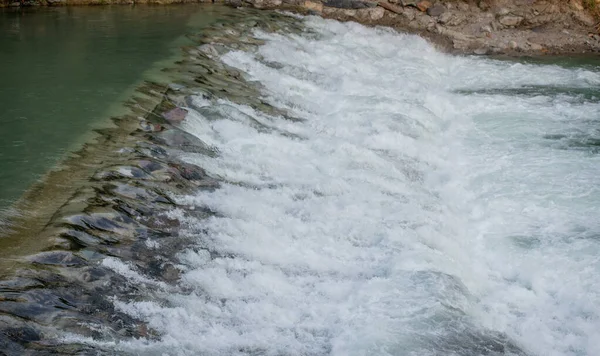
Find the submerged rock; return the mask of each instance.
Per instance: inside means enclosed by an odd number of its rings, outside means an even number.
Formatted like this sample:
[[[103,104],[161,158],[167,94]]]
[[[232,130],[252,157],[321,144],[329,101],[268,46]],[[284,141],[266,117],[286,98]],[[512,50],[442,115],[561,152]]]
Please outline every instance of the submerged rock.
[[[163,117],[171,124],[178,124],[185,120],[186,117],[188,113],[186,109],[178,107],[162,114]]]
[[[54,251],[50,252],[43,252],[33,256],[29,259],[35,264],[50,265],[56,266],[73,267],[77,267],[86,265],[87,263],[84,259],[80,257],[75,255],[71,252],[65,251]]]
[[[147,137],[151,140],[161,145],[166,146],[186,152],[200,153],[213,156],[215,152],[211,148],[198,138],[187,132],[176,129],[170,129]]]

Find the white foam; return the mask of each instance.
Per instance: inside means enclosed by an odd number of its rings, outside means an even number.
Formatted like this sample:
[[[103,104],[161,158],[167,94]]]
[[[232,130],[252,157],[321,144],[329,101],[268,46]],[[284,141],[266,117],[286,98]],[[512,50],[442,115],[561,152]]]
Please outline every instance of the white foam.
[[[192,294],[170,294],[168,306],[152,302],[119,303],[120,309],[145,320],[163,334],[160,342],[135,341],[118,345],[123,349],[146,353],[181,355],[459,355],[477,354],[469,335],[494,338],[495,332],[506,333],[512,342],[533,355],[600,355],[600,306],[599,221],[595,208],[599,202],[600,164],[598,156],[583,150],[559,149],[543,135],[587,129],[600,115],[599,103],[561,95],[480,92],[469,94],[457,90],[508,89],[534,87],[586,88],[599,85],[599,73],[579,69],[519,64],[476,58],[452,57],[437,52],[419,37],[308,17],[305,24],[319,35],[258,34],[267,42],[257,53],[233,52],[222,57],[225,63],[243,70],[250,79],[262,82],[265,99],[304,121],[292,122],[222,100],[214,104],[212,113],[191,111],[182,127],[219,150],[218,158],[190,154],[184,158],[226,181],[220,189],[178,199],[186,205],[207,207],[220,214],[207,220],[189,221],[188,235],[197,238],[197,246],[178,255],[184,270],[181,282]],[[268,63],[279,62],[281,69],[271,68]]]

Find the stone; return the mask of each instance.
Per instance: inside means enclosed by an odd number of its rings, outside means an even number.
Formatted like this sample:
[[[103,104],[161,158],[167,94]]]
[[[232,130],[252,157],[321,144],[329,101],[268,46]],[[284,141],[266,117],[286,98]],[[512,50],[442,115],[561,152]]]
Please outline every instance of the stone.
[[[504,16],[509,14],[510,12],[511,11],[506,8],[500,8],[497,13],[498,16]]]
[[[583,11],[584,9],[583,5],[581,1],[582,0],[571,0],[570,3],[571,7],[578,11]]]
[[[530,45],[531,50],[536,51],[541,51],[543,50],[543,46],[540,45],[540,44],[529,42],[529,47]]]
[[[481,48],[475,49],[473,53],[477,55],[485,55],[489,53],[488,48],[482,47]]]
[[[508,43],[508,47],[512,49],[517,49],[518,47],[518,46],[517,42],[513,41],[511,41]]]
[[[324,3],[325,6],[342,9],[362,9],[366,8],[371,7],[370,5],[362,1],[358,0],[329,0]]]
[[[189,112],[185,109],[178,107],[162,114],[163,117],[171,124],[178,124],[184,121],[188,113]]]
[[[452,26],[458,26],[462,24],[462,23],[466,21],[466,17],[465,15],[461,13],[456,13],[447,23],[447,25]]]
[[[597,23],[596,22],[592,16],[585,12],[582,11],[578,12],[573,12],[572,15],[575,20],[581,24],[585,26],[591,27],[595,25]]]
[[[482,11],[486,11],[490,9],[490,6],[488,2],[483,0],[478,2],[478,6]]]
[[[279,6],[282,4],[282,0],[243,0],[249,3],[254,7],[260,9],[267,8],[271,8]]]
[[[415,14],[416,10],[408,8],[404,8],[404,10],[402,14],[408,21],[411,21],[415,19]]]
[[[200,46],[199,45],[198,50],[205,54],[210,58],[216,57],[220,55],[219,54],[215,47],[212,45],[208,44],[204,44]]]
[[[367,10],[369,15],[369,19],[373,21],[379,20],[380,19],[384,17],[385,11],[384,9],[380,7],[375,7],[377,8],[371,8]]]
[[[77,256],[70,252],[66,251],[52,251],[50,252],[42,252],[28,258],[35,264],[48,265],[67,267],[73,267],[82,266],[88,263],[82,258]]]
[[[417,3],[416,6],[421,12],[424,12],[432,6],[431,2],[430,2],[426,0],[422,0]]]
[[[428,23],[426,27],[427,31],[432,32],[434,32],[436,28],[436,25],[434,21],[432,21]]]
[[[213,150],[197,137],[185,131],[177,130],[165,130],[158,133],[149,134],[148,138],[154,143],[165,146],[178,149],[185,152],[200,153],[206,154],[210,156],[214,155]],[[155,155],[150,155],[151,157],[155,157]]]
[[[506,26],[511,26],[515,27],[519,25],[523,21],[523,17],[517,16],[505,15],[507,16],[500,17],[498,21],[503,25]]]
[[[392,12],[395,17],[396,15],[394,14],[401,14],[403,13],[403,9],[401,7],[393,5],[394,4],[384,1],[379,1],[378,4],[381,7],[387,10]]]
[[[427,9],[427,13],[429,16],[436,17],[441,15],[446,12],[446,9],[443,4],[437,3],[431,7]]]
[[[244,3],[240,0],[226,0],[225,3],[227,5],[237,8],[237,7],[241,7],[243,4]]]
[[[490,25],[485,25],[481,27],[481,31],[484,32],[491,33],[492,31],[492,29]]]
[[[439,23],[444,24],[449,23],[453,17],[452,13],[448,12],[445,12],[439,16],[438,21]]]
[[[322,13],[323,9],[323,4],[319,2],[308,1],[308,0],[304,2],[304,8],[310,10],[315,11],[319,13]]]
[[[457,39],[453,39],[453,47],[456,49],[463,50],[468,48],[469,44],[469,42],[460,38],[455,38]]]
[[[19,7],[21,5],[20,2],[13,2],[8,6],[15,7]]]

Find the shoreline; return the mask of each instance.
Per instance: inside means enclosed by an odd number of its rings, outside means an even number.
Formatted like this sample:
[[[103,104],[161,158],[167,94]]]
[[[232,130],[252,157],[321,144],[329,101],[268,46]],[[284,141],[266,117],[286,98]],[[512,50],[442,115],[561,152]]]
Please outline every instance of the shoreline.
[[[284,10],[306,15],[313,15],[341,21],[353,21],[366,25],[390,27],[401,32],[419,35],[431,42],[442,51],[453,54],[504,56],[509,57],[560,55],[600,55],[600,23],[583,4],[581,0],[571,0],[567,2],[556,0],[472,0],[466,1],[444,0],[440,1],[418,0],[325,0],[218,0],[214,1],[202,0],[32,0],[20,2],[0,0],[0,8],[24,9],[42,7],[117,5],[174,5],[188,3],[211,4],[223,4],[233,7],[249,7],[268,10]]]

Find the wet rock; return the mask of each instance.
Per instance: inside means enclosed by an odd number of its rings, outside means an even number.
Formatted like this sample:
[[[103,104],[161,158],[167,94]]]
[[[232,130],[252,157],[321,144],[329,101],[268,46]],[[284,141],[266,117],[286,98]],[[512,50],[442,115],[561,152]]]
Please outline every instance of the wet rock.
[[[35,341],[39,341],[41,339],[41,335],[38,331],[31,327],[27,326],[22,326],[24,327],[20,327],[8,328],[2,331],[10,339],[19,343],[27,343]]]
[[[116,182],[107,187],[112,193],[129,199],[140,200],[146,203],[158,203],[162,204],[175,205],[172,199],[158,188],[149,188],[120,182]],[[118,224],[112,220],[110,226],[103,228],[103,230],[126,236],[132,236],[135,226],[132,226],[131,220],[127,218],[131,221],[126,222],[130,225]],[[108,230],[109,227],[113,227],[112,230]]]
[[[226,5],[234,7],[239,7],[243,6],[243,2],[240,0],[226,0],[225,3]]]
[[[34,288],[39,288],[45,285],[38,280],[31,278],[16,277],[12,279],[0,281],[0,292],[6,292],[23,291]]]
[[[147,120],[140,120],[140,127],[142,131],[149,132],[158,132],[163,130],[164,129],[160,124],[148,122]]]
[[[138,142],[135,150],[139,155],[155,158],[166,158],[167,154],[166,150],[162,147],[146,142]]]
[[[170,166],[177,171],[182,178],[192,181],[206,179],[207,177],[205,170],[198,166],[190,164],[184,163],[177,163]]]
[[[183,108],[178,107],[162,114],[163,117],[171,124],[178,124],[185,120],[186,116],[187,116],[188,112],[187,110]]]
[[[431,2],[430,2],[426,0],[423,0],[416,3],[416,7],[422,12],[424,12],[428,10],[432,5]]]
[[[502,25],[515,27],[519,25],[520,25],[523,20],[523,17],[517,16],[507,15],[499,18],[498,20]]]
[[[195,136],[187,132],[176,129],[171,130],[166,130],[159,133],[149,136],[150,140],[155,141],[156,143],[178,149],[185,152],[197,153],[201,153],[213,156],[215,152],[211,149],[202,141]]]
[[[134,231],[137,227],[135,222],[130,218],[114,211],[110,213],[96,213],[82,214],[72,215],[63,219],[72,225],[81,227],[83,229],[87,229],[112,233],[111,234],[131,237],[134,235]],[[119,190],[121,187],[123,191],[130,192],[123,187],[130,187],[129,185],[122,183],[114,183],[118,186],[115,190],[122,194],[126,194]],[[145,198],[142,194],[137,191],[131,194],[137,193],[136,197]],[[132,190],[136,188],[131,188]]]
[[[143,170],[137,167],[131,166],[118,166],[114,167],[111,167],[100,171],[94,174],[92,178],[93,180],[104,181],[108,181],[112,180],[128,178],[145,179],[150,179],[153,177]]]
[[[429,16],[436,17],[441,15],[446,12],[446,8],[441,3],[437,3],[431,7],[427,9],[427,13]]]
[[[200,46],[199,45],[198,50],[203,53],[208,57],[211,58],[215,58],[219,56],[219,52],[217,50],[213,45],[209,44],[204,44]]]
[[[52,251],[50,252],[45,252],[39,253],[29,258],[35,264],[49,265],[67,267],[72,267],[83,266],[87,264],[85,260],[77,256],[70,252],[66,251]]]

